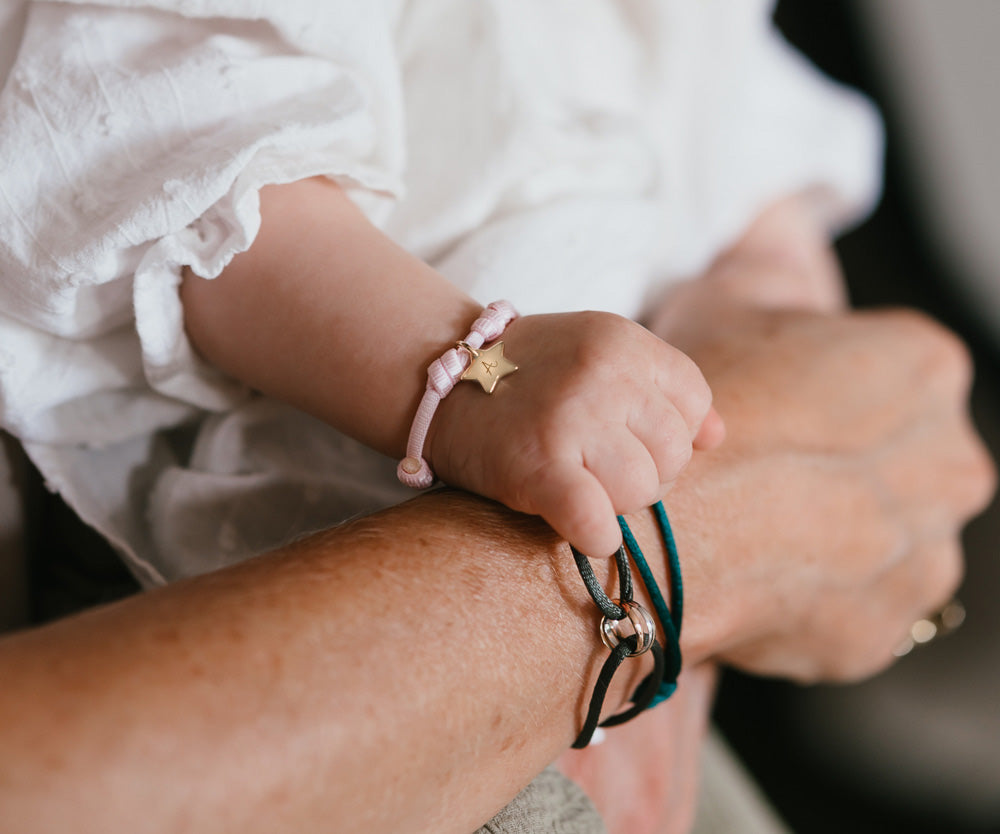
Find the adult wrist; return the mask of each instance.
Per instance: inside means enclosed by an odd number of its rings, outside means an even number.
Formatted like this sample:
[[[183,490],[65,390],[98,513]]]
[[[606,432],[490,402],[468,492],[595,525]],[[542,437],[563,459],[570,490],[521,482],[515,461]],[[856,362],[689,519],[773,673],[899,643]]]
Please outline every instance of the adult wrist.
[[[651,508],[626,517],[630,531],[653,578],[655,585],[665,590],[671,586],[663,531],[656,522]],[[625,685],[616,689],[614,699],[609,696],[602,711],[602,723],[613,714],[620,714],[627,708],[635,709],[631,702],[641,684],[647,683],[647,678],[653,666],[651,653],[628,657],[615,673],[615,680],[621,678]],[[673,656],[668,646],[665,629],[673,627],[673,620],[665,626],[649,591],[649,587],[641,576],[630,544],[629,548],[632,576],[633,600],[656,621],[656,639],[669,656]],[[617,595],[618,585],[617,571],[613,566],[616,562],[613,558],[599,560],[602,567],[602,586],[612,599]],[[594,609],[595,635],[600,639],[599,625],[602,620],[600,612]],[[668,594],[666,599],[669,605],[673,605],[676,601]],[[613,699],[614,707],[607,706]],[[591,565],[595,568],[595,562],[591,559]]]
[[[684,625],[679,639],[685,668],[698,665],[717,654],[729,630],[730,607],[710,598],[705,584],[713,580],[700,567],[705,564],[704,549],[712,544],[701,524],[707,517],[697,471],[698,458],[712,453],[699,453],[663,502],[669,515],[680,562],[684,572]],[[666,549],[652,510],[643,510],[626,517],[658,585],[664,594],[670,586]],[[645,606],[650,603],[648,610],[653,610],[645,587],[639,581],[635,597]]]

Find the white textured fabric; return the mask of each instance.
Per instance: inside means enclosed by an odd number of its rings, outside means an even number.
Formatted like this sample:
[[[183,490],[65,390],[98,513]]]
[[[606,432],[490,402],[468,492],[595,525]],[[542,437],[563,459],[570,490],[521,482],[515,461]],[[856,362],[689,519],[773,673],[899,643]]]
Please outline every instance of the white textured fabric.
[[[19,437],[48,480],[84,518],[118,546],[144,584],[155,584],[245,558],[304,532],[401,499],[391,462],[285,406],[255,398],[198,359],[185,337],[177,289],[183,265],[212,278],[255,238],[259,187],[315,175],[335,177],[383,230],[482,301],[506,296],[524,313],[589,308],[636,315],[653,287],[699,269],[771,199],[806,188],[824,192],[832,223],[847,222],[872,205],[877,189],[881,132],[869,103],[819,77],[771,29],[765,0],[133,0],[100,3],[0,1],[0,250],[0,425]]]

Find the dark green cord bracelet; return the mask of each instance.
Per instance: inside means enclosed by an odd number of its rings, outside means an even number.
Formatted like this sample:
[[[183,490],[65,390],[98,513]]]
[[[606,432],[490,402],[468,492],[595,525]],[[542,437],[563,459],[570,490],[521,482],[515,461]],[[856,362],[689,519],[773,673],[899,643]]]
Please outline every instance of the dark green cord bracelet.
[[[649,709],[668,699],[676,689],[682,661],[679,643],[683,611],[683,585],[676,545],[668,517],[661,501],[656,503],[653,508],[667,553],[672,610],[667,604],[636,540],[624,517],[619,516],[618,521],[627,547],[650,597],[662,628],[665,659],[664,677],[655,696],[649,704]]]

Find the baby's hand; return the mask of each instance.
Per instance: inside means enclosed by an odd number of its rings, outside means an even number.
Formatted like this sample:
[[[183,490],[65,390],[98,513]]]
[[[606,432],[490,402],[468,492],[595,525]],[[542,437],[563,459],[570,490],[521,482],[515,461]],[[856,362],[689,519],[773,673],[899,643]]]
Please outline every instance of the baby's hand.
[[[589,556],[609,556],[622,544],[615,515],[639,510],[661,499],[688,462],[693,448],[714,449],[725,435],[722,421],[711,407],[711,392],[700,371],[688,357],[628,319],[605,313],[587,312],[523,317],[511,323],[503,337],[506,357],[520,366],[518,371],[504,378],[489,396],[478,385],[461,384],[443,401],[433,421],[425,449],[431,466],[440,479],[499,501],[516,510],[540,515],[561,535]]]

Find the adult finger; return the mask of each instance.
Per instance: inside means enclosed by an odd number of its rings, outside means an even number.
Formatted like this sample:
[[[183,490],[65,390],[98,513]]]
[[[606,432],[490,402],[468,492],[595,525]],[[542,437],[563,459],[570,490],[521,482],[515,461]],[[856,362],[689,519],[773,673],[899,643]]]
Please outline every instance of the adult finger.
[[[924,421],[914,426],[876,461],[877,473],[907,524],[913,529],[939,535],[953,532],[987,505],[994,492],[996,481],[995,466],[965,413],[941,415],[938,419]]]
[[[956,536],[948,536],[937,540],[922,542],[914,548],[909,557],[888,571],[869,588],[856,594],[854,600],[843,598],[840,602],[841,616],[837,617],[832,606],[825,631],[832,634],[831,647],[839,646],[836,651],[829,651],[818,671],[823,679],[839,682],[858,681],[880,672],[896,661],[895,651],[908,634],[913,623],[938,611],[955,595],[964,574],[964,561],[960,542]]]
[[[730,649],[725,656],[725,661],[755,674],[787,676],[804,683],[857,681],[877,673],[895,662],[894,649],[901,643],[914,622],[941,608],[954,595],[963,574],[962,547],[955,536],[917,545],[907,557],[868,584],[852,588],[829,589],[817,598],[806,600],[799,608],[799,616],[787,620],[782,627]]]

